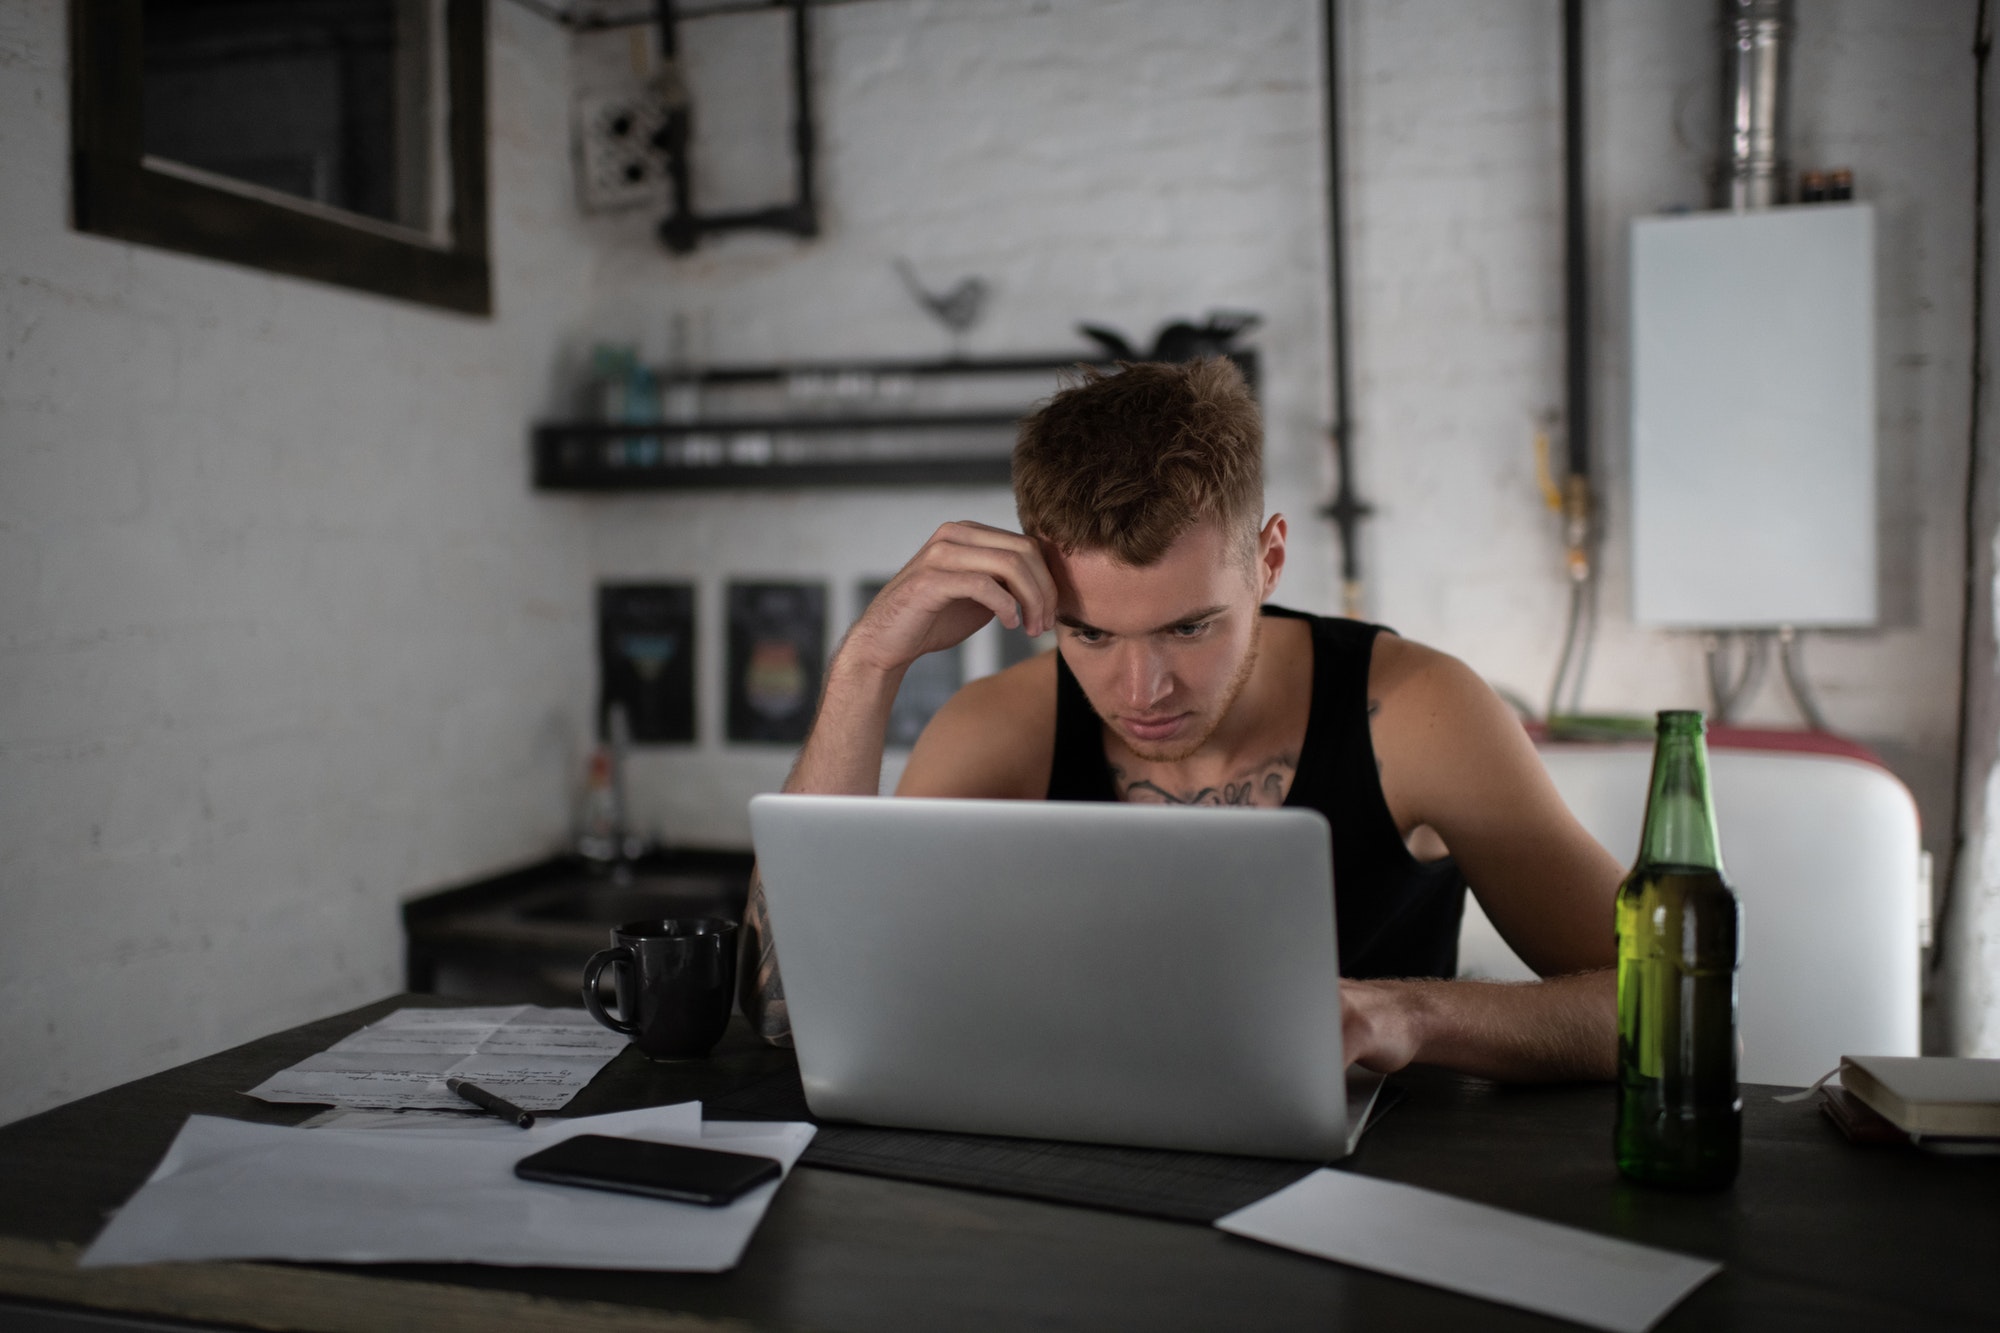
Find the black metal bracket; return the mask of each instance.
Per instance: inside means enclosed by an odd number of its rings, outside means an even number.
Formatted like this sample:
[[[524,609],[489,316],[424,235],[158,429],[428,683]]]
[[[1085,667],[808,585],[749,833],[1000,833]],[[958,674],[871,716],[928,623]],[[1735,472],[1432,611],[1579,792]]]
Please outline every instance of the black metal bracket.
[[[673,254],[691,254],[704,235],[735,230],[774,230],[808,238],[819,234],[814,178],[816,135],[812,113],[809,0],[778,0],[791,13],[792,65],[795,105],[793,140],[795,171],[795,197],[787,204],[704,216],[697,211],[693,202],[691,161],[692,111],[679,70],[678,16],[673,0],[662,0],[658,10],[660,49],[676,93],[653,143],[666,159],[672,211],[659,224],[658,235]]]
[[[1340,527],[1343,546],[1343,573],[1359,564],[1351,548],[1355,528],[1359,521],[1376,513],[1374,506],[1356,497],[1351,485],[1343,484],[1332,501],[1320,507],[1319,514],[1335,522]]]

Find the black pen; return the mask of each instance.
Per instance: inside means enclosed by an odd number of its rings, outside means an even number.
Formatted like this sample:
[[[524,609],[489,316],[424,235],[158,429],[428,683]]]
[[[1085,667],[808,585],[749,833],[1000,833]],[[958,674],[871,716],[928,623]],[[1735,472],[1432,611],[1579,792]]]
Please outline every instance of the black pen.
[[[513,1122],[523,1129],[531,1128],[535,1119],[532,1113],[469,1081],[450,1076],[446,1081],[447,1088],[465,1100],[483,1109]]]

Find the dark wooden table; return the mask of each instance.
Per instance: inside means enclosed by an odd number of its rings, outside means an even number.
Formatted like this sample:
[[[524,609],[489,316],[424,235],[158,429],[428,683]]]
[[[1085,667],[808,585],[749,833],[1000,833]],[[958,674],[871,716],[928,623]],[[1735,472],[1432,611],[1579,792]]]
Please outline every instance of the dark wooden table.
[[[684,1275],[448,1265],[189,1264],[77,1272],[74,1255],[151,1171],[189,1113],[296,1124],[313,1108],[268,1106],[239,1092],[399,1005],[439,1002],[405,995],[260,1040],[0,1128],[0,1328],[163,1327],[178,1321],[279,1329],[707,1330],[741,1328],[887,1329],[1562,1328],[1571,1325],[1244,1241],[1205,1227],[801,1167],[782,1188],[738,1269],[723,1275]],[[2000,1160],[1849,1146],[1810,1103],[1777,1105],[1763,1088],[1747,1088],[1744,1169],[1735,1188],[1710,1197],[1661,1194],[1621,1184],[1610,1162],[1611,1089],[1600,1085],[1514,1089],[1421,1069],[1403,1076],[1408,1096],[1366,1139],[1347,1167],[1563,1223],[1725,1261],[1727,1268],[1668,1317],[1662,1330],[2000,1328]],[[588,1114],[718,1092],[772,1067],[776,1057],[739,1031],[702,1065],[653,1067],[628,1050],[571,1105],[570,1114]],[[86,1310],[131,1312],[142,1320],[112,1325],[66,1322]]]

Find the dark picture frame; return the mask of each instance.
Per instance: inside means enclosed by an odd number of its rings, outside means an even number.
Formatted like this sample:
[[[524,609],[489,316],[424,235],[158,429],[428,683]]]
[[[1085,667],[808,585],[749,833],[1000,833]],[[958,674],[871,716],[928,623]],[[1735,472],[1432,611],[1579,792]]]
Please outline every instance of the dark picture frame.
[[[807,737],[819,698],[825,654],[828,589],[822,582],[731,581],[726,590],[728,680],[726,692],[725,737],[730,742],[797,744]]]
[[[150,167],[143,151],[144,11],[141,0],[70,0],[73,226],[81,231],[481,316],[492,314],[488,216],[485,0],[447,0],[444,12],[448,165],[452,207],[444,242],[302,202],[296,206]]]
[[[598,735],[610,740],[609,714],[613,705],[625,708],[629,742],[639,745],[691,743],[696,740],[697,591],[692,583],[600,584],[597,599],[599,674]]]

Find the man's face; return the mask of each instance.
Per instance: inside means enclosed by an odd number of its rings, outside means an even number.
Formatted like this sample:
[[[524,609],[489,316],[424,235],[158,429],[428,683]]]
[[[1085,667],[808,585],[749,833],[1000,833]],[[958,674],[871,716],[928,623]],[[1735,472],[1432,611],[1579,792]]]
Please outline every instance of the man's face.
[[[1135,755],[1152,762],[1173,762],[1189,757],[1213,735],[1252,672],[1260,625],[1259,606],[1275,585],[1283,561],[1284,520],[1275,514],[1258,535],[1253,560],[1216,520],[1203,522],[1182,536],[1157,563],[1140,568],[1122,563],[1105,551],[1044,551],[1058,590],[1059,649],[1098,715]]]

